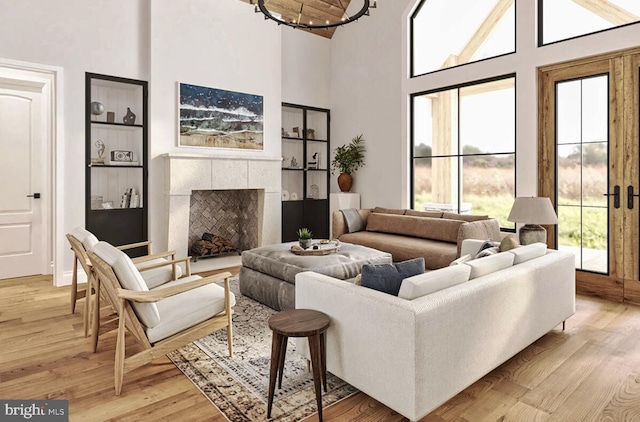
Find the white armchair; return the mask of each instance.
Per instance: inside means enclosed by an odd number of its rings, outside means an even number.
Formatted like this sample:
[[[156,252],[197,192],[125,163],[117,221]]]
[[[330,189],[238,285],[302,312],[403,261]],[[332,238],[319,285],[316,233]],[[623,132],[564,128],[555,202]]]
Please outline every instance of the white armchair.
[[[232,357],[232,308],[235,304],[235,297],[229,288],[230,273],[226,272],[205,278],[195,275],[166,283],[150,290],[131,259],[124,253],[106,242],[99,242],[88,254],[96,275],[96,302],[99,303],[101,294],[105,294],[115,306],[119,319],[115,360],[115,391],[117,396],[121,392],[124,374],[156,358],[215,331],[226,327],[229,353]],[[127,358],[125,347],[125,331],[130,332],[143,347],[142,351]],[[224,280],[224,287],[214,283]],[[94,320],[94,333],[98,330]]]

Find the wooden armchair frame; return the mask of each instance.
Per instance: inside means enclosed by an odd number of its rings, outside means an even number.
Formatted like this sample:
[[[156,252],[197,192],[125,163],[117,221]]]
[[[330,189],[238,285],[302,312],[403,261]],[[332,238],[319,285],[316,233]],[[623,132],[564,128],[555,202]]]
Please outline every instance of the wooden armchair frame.
[[[87,253],[95,271],[96,298],[99,302],[100,292],[104,293],[115,306],[119,319],[115,359],[114,375],[115,381],[115,394],[120,395],[122,389],[124,374],[129,372],[153,360],[222,328],[227,327],[227,338],[229,355],[233,357],[232,334],[232,319],[233,311],[231,307],[229,280],[231,273],[225,272],[204,278],[194,280],[173,286],[149,291],[135,291],[123,289],[112,267],[91,251]],[[151,303],[209,284],[217,282],[224,280],[225,311],[213,317],[155,343],[151,344],[146,335],[144,328],[133,309],[130,302]],[[126,358],[125,341],[125,334],[127,330],[138,340],[144,350]],[[97,332],[98,328],[94,317],[92,331]]]
[[[74,260],[71,289],[71,313],[75,312],[77,300],[85,297],[83,321],[84,336],[88,338],[89,326],[90,326],[89,319],[92,312],[94,311],[99,320],[99,304],[92,307],[90,299],[92,292],[96,290],[93,285],[94,275],[91,263],[87,255],[87,251],[81,241],[72,234],[67,232],[66,236],[74,253]],[[135,263],[141,263],[159,258],[170,258],[173,264],[172,271],[172,280],[177,279],[176,264],[181,261],[175,261],[176,251],[166,251],[161,253],[153,254],[151,245],[152,241],[145,241],[118,246],[117,248],[124,251],[130,249],[141,247],[147,247],[147,255],[131,259]],[[78,261],[87,275],[87,284],[83,296],[78,294]],[[165,263],[146,266],[140,266],[139,270],[144,271],[156,268],[162,267]],[[190,274],[190,262],[186,262],[187,270]]]

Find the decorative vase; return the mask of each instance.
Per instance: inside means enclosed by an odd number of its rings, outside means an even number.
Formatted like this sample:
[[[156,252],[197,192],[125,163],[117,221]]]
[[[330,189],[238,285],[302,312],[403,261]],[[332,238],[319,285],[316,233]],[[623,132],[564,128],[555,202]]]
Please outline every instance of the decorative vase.
[[[127,112],[125,116],[123,118],[123,123],[128,124],[135,124],[136,115],[131,111],[129,107],[127,107]]]
[[[349,192],[352,186],[353,180],[353,179],[350,173],[341,173],[338,177],[337,181],[340,188],[341,192]]]
[[[98,102],[92,102],[91,105],[91,114],[96,115],[101,115],[104,111],[104,106],[102,103]]]
[[[299,239],[299,243],[300,247],[306,250],[307,249],[310,247],[313,240],[314,239]]]

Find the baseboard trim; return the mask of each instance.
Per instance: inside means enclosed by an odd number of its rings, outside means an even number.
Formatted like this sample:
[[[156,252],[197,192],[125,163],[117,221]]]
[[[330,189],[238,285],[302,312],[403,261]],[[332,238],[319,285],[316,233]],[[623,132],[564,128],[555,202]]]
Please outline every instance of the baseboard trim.
[[[62,281],[60,282],[57,280],[55,284],[56,288],[57,287],[67,286],[72,284],[73,276],[73,271],[64,271]],[[79,270],[77,273],[77,279],[78,283],[86,283],[87,281],[87,277],[83,270]]]

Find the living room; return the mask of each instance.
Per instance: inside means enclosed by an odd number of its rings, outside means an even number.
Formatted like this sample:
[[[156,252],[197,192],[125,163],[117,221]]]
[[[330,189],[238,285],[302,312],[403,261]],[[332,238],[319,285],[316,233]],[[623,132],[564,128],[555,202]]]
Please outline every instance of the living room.
[[[281,26],[254,12],[253,6],[239,0],[121,0],[105,2],[50,2],[30,0],[5,4],[0,19],[0,68],[33,67],[49,72],[53,81],[54,118],[47,151],[50,158],[42,190],[47,209],[47,228],[38,273],[51,274],[54,286],[70,285],[74,257],[63,235],[85,222],[85,176],[85,71],[149,81],[149,201],[148,236],[159,251],[169,247],[166,154],[214,155],[218,157],[280,158],[281,104],[286,102],[330,109],[332,149],[363,132],[367,146],[366,165],[358,171],[352,191],[360,193],[362,208],[375,207],[412,208],[410,95],[512,74],[516,74],[515,155],[515,193],[519,196],[539,195],[539,117],[538,67],[639,47],[638,26],[632,25],[539,47],[537,43],[537,0],[517,1],[515,53],[410,78],[409,20],[418,0],[378,0],[378,7],[358,22],[339,28],[331,39]],[[217,149],[212,153],[196,148],[178,147],[177,107],[179,82],[261,95],[264,99],[264,149],[256,152]],[[265,223],[273,230],[264,235],[264,243],[279,242],[280,204],[267,212]],[[101,403],[98,392],[84,403],[103,409],[100,420],[127,414],[124,410],[111,417],[106,409],[119,404],[113,397]],[[136,408],[154,392],[148,388],[136,398],[130,396],[125,407]],[[9,316],[28,320],[13,303]],[[157,383],[157,369],[151,365],[144,370]],[[624,309],[612,302],[610,306],[621,314],[636,311]],[[65,380],[68,389],[77,390],[83,387]],[[332,176],[330,192],[340,191]],[[81,347],[84,337],[72,341],[73,347]],[[195,407],[201,411],[209,403],[204,400]],[[586,309],[597,309],[596,302],[587,302]],[[104,380],[106,394],[111,394],[109,380]],[[55,383],[57,369],[47,375]],[[68,372],[83,370],[77,363]],[[62,398],[66,393],[59,391],[52,396]],[[58,350],[44,350],[53,357]],[[183,375],[170,375],[172,382]]]

